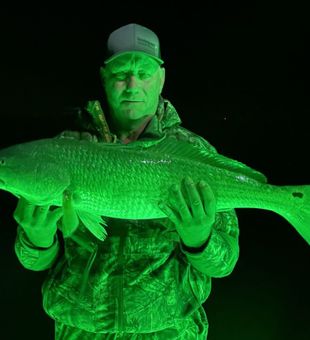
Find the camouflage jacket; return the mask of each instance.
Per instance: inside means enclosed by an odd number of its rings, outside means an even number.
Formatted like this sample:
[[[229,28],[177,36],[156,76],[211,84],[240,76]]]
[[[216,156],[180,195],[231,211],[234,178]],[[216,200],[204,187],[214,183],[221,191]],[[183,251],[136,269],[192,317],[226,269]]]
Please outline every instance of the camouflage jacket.
[[[76,232],[87,247],[77,243],[70,238],[64,239],[64,253],[60,256],[61,234],[57,234],[53,245],[49,249],[36,248],[27,239],[23,230],[19,225],[15,245],[15,252],[22,265],[29,270],[39,271],[50,269],[42,287],[44,309],[51,318],[68,325],[96,333],[115,333],[119,332],[138,333],[155,332],[172,326],[177,321],[188,317],[206,301],[211,291],[211,279],[229,275],[235,266],[239,255],[238,238],[239,234],[238,223],[235,210],[217,213],[211,236],[206,244],[199,248],[187,248],[182,242],[175,228],[167,218],[151,220],[122,220],[106,218],[110,232],[106,240],[99,244],[90,232],[81,224]],[[137,140],[150,141],[162,137],[163,133],[172,134],[177,138],[198,146],[205,152],[213,153],[215,157],[224,158],[206,140],[181,126],[181,119],[170,102],[161,98],[157,112]],[[99,140],[104,138],[100,133],[100,129],[89,126],[88,130],[98,134]],[[113,143],[121,143],[114,134],[109,134]],[[88,106],[92,110],[99,107],[97,101]]]

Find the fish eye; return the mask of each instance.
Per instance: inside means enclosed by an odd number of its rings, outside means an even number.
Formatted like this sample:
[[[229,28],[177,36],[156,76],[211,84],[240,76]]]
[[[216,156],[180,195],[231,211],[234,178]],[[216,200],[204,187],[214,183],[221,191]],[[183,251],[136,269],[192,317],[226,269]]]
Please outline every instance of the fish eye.
[[[5,165],[5,160],[4,159],[0,159],[0,165]]]

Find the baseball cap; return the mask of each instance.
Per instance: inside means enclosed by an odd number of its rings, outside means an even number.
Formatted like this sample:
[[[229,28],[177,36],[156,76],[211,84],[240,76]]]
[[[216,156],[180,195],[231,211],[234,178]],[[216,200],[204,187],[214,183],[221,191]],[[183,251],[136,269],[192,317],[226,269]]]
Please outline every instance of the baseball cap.
[[[156,60],[159,64],[163,64],[164,61],[161,59],[160,46],[159,40],[156,34],[151,30],[145,27],[135,23],[132,23],[121,27],[113,31],[109,36],[107,43],[107,51],[105,63],[108,63],[113,60],[117,57],[124,54],[135,52],[139,52],[144,53],[150,56]]]

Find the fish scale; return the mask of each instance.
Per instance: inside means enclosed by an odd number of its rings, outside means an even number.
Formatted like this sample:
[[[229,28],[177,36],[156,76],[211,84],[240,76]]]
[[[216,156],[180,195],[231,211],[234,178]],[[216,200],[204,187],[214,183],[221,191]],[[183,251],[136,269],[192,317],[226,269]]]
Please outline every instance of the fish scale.
[[[35,205],[46,204],[61,206],[64,191],[69,190],[73,195],[74,206],[79,217],[88,229],[102,241],[106,232],[103,226],[105,217],[129,219],[150,219],[167,217],[158,206],[158,200],[167,200],[170,187],[174,184],[179,185],[184,177],[190,176],[195,183],[204,179],[210,186],[216,199],[217,212],[237,208],[253,208],[269,210],[279,214],[292,224],[304,239],[310,244],[310,186],[275,186],[267,183],[264,175],[240,162],[218,154],[212,154],[186,142],[165,136],[151,143],[138,141],[127,144],[97,143],[67,138],[42,139],[11,146],[0,151],[0,189],[7,191],[18,197],[23,196]]]

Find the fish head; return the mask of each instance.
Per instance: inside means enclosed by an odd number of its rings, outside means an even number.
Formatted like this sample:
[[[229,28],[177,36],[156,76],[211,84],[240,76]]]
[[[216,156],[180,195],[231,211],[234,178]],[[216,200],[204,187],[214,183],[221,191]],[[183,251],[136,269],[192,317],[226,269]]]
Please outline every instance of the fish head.
[[[28,152],[18,145],[6,148],[0,151],[0,189],[11,193],[17,196],[24,196],[26,193],[32,191],[29,189],[35,189],[34,181],[35,165],[31,156]]]
[[[59,194],[59,190],[63,190],[64,183],[67,179],[65,174],[60,174],[59,164],[58,166],[54,163],[44,154],[44,150],[40,150],[35,143],[24,143],[22,144],[14,145],[4,149],[0,150],[0,189],[9,192],[18,197],[22,196],[30,201],[39,203],[44,202],[51,197]]]

